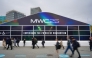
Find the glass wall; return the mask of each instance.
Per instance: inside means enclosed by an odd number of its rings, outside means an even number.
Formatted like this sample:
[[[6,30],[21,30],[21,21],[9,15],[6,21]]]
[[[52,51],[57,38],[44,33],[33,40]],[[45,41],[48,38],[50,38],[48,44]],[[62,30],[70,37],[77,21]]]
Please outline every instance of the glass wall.
[[[85,40],[89,40],[89,38],[91,35],[90,30],[90,26],[84,26],[78,25],[80,26],[74,25],[75,26],[71,25],[67,26],[69,25],[63,25],[59,26],[61,25],[56,26],[52,25],[54,26],[39,25],[30,25],[28,26],[20,25],[18,26],[0,26],[0,40],[2,40],[4,38],[12,38],[10,37],[15,38],[17,38],[21,40],[25,38],[26,40],[30,40],[34,37],[38,39],[39,40],[45,39],[47,41],[54,41],[57,37],[59,40],[63,39],[61,40],[66,40],[67,38],[67,36],[73,37],[78,40],[85,41]]]

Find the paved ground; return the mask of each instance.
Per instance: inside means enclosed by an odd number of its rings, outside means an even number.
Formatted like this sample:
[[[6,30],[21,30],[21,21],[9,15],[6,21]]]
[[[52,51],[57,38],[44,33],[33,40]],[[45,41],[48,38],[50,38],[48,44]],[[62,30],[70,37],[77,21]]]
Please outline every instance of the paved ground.
[[[19,58],[19,56],[20,55],[22,56],[20,58],[24,58],[23,57],[25,58],[24,56],[26,56],[26,58],[37,58],[37,57],[40,58],[42,57],[40,56],[44,56],[42,58],[46,58],[45,56],[47,56],[47,58],[53,58],[58,58],[55,50],[55,47],[48,47],[42,48],[42,47],[34,49],[33,49],[30,47],[16,47],[12,50],[4,50],[3,47],[0,47],[0,54],[5,54],[5,57],[3,58]],[[82,56],[81,58],[92,58],[92,52],[89,51],[89,47],[82,47],[79,49]],[[64,50],[62,49],[60,49],[59,52],[60,54],[63,54]],[[74,57],[71,58],[78,58],[78,53],[77,55],[76,51]],[[71,54],[70,49],[67,54],[70,55]],[[52,54],[48,56],[47,55],[47,54]],[[66,57],[61,57],[64,58]],[[70,58],[69,56],[68,58]],[[62,56],[63,55],[61,55],[61,56]]]

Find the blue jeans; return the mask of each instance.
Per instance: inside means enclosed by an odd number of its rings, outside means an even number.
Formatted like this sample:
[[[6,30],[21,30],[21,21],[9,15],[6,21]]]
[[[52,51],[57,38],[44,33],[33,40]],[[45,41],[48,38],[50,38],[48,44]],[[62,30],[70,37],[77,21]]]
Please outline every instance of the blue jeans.
[[[67,46],[67,47],[64,53],[65,55],[67,53],[68,49],[70,49],[73,55],[73,50],[71,46]]]

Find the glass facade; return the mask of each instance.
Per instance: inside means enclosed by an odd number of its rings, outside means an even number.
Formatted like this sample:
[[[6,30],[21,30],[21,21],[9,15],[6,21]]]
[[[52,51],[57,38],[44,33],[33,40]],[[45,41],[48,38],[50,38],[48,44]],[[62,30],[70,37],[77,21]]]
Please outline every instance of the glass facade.
[[[57,37],[60,41],[60,39],[65,40],[67,39],[67,36],[70,36],[70,38],[73,37],[78,40],[82,41],[89,40],[90,34],[91,36],[90,30],[90,26],[83,26],[77,25],[79,26],[75,25],[77,26],[71,26],[73,25],[69,26],[71,25],[67,26],[69,25],[64,26],[60,25],[62,26],[53,26],[39,25],[40,26],[36,25],[30,25],[28,26],[24,25],[26,26],[22,25],[18,25],[16,26],[0,26],[0,40],[4,39],[2,38],[8,38],[6,37],[11,38],[12,37],[13,38],[17,38],[21,39],[21,40],[25,38],[26,40],[30,40],[34,37],[35,37],[39,40],[45,39],[47,41],[54,41]]]

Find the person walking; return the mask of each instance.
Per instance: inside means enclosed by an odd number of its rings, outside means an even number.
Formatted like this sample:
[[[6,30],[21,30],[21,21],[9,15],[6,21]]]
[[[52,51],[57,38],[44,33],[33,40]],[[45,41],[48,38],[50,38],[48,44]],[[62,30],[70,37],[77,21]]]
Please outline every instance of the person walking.
[[[62,46],[64,50],[64,46],[62,42],[62,38],[60,42],[61,48]]]
[[[32,46],[33,50],[35,47],[35,42],[33,37],[32,39],[32,44],[33,48]]]
[[[72,41],[73,53],[70,57],[72,57],[74,54],[75,50],[76,50],[79,56],[78,58],[81,58],[80,53],[78,49],[80,46],[79,42],[76,41],[76,39],[72,39]]]
[[[43,38],[42,41],[42,46],[44,49],[45,45],[44,47],[45,42]]]
[[[34,38],[35,44],[39,49],[39,46],[37,45],[38,41],[36,38]]]
[[[92,37],[89,38],[89,39],[90,51],[92,51]]]
[[[64,53],[65,55],[70,48],[71,51],[73,55],[73,50],[71,45],[71,41],[68,35],[67,37],[67,46],[65,51]]]
[[[10,46],[12,51],[13,47],[12,49],[12,43],[11,39],[6,40],[8,41],[8,45],[7,50],[8,50]]]
[[[25,48],[26,39],[24,37],[23,42]]]
[[[11,38],[12,43],[12,47],[14,47],[14,40],[15,39]]]
[[[16,44],[17,42],[17,47],[19,47],[19,43],[20,41],[17,37]]]
[[[56,50],[56,54],[57,52],[58,58],[59,58],[59,51],[57,50],[59,50],[61,45],[60,44],[58,41],[58,39],[56,39],[56,45],[55,43]]]
[[[14,37],[14,47],[18,47],[16,45],[16,39]]]
[[[6,48],[6,41],[4,37],[2,43],[2,44],[4,48],[5,50]]]

